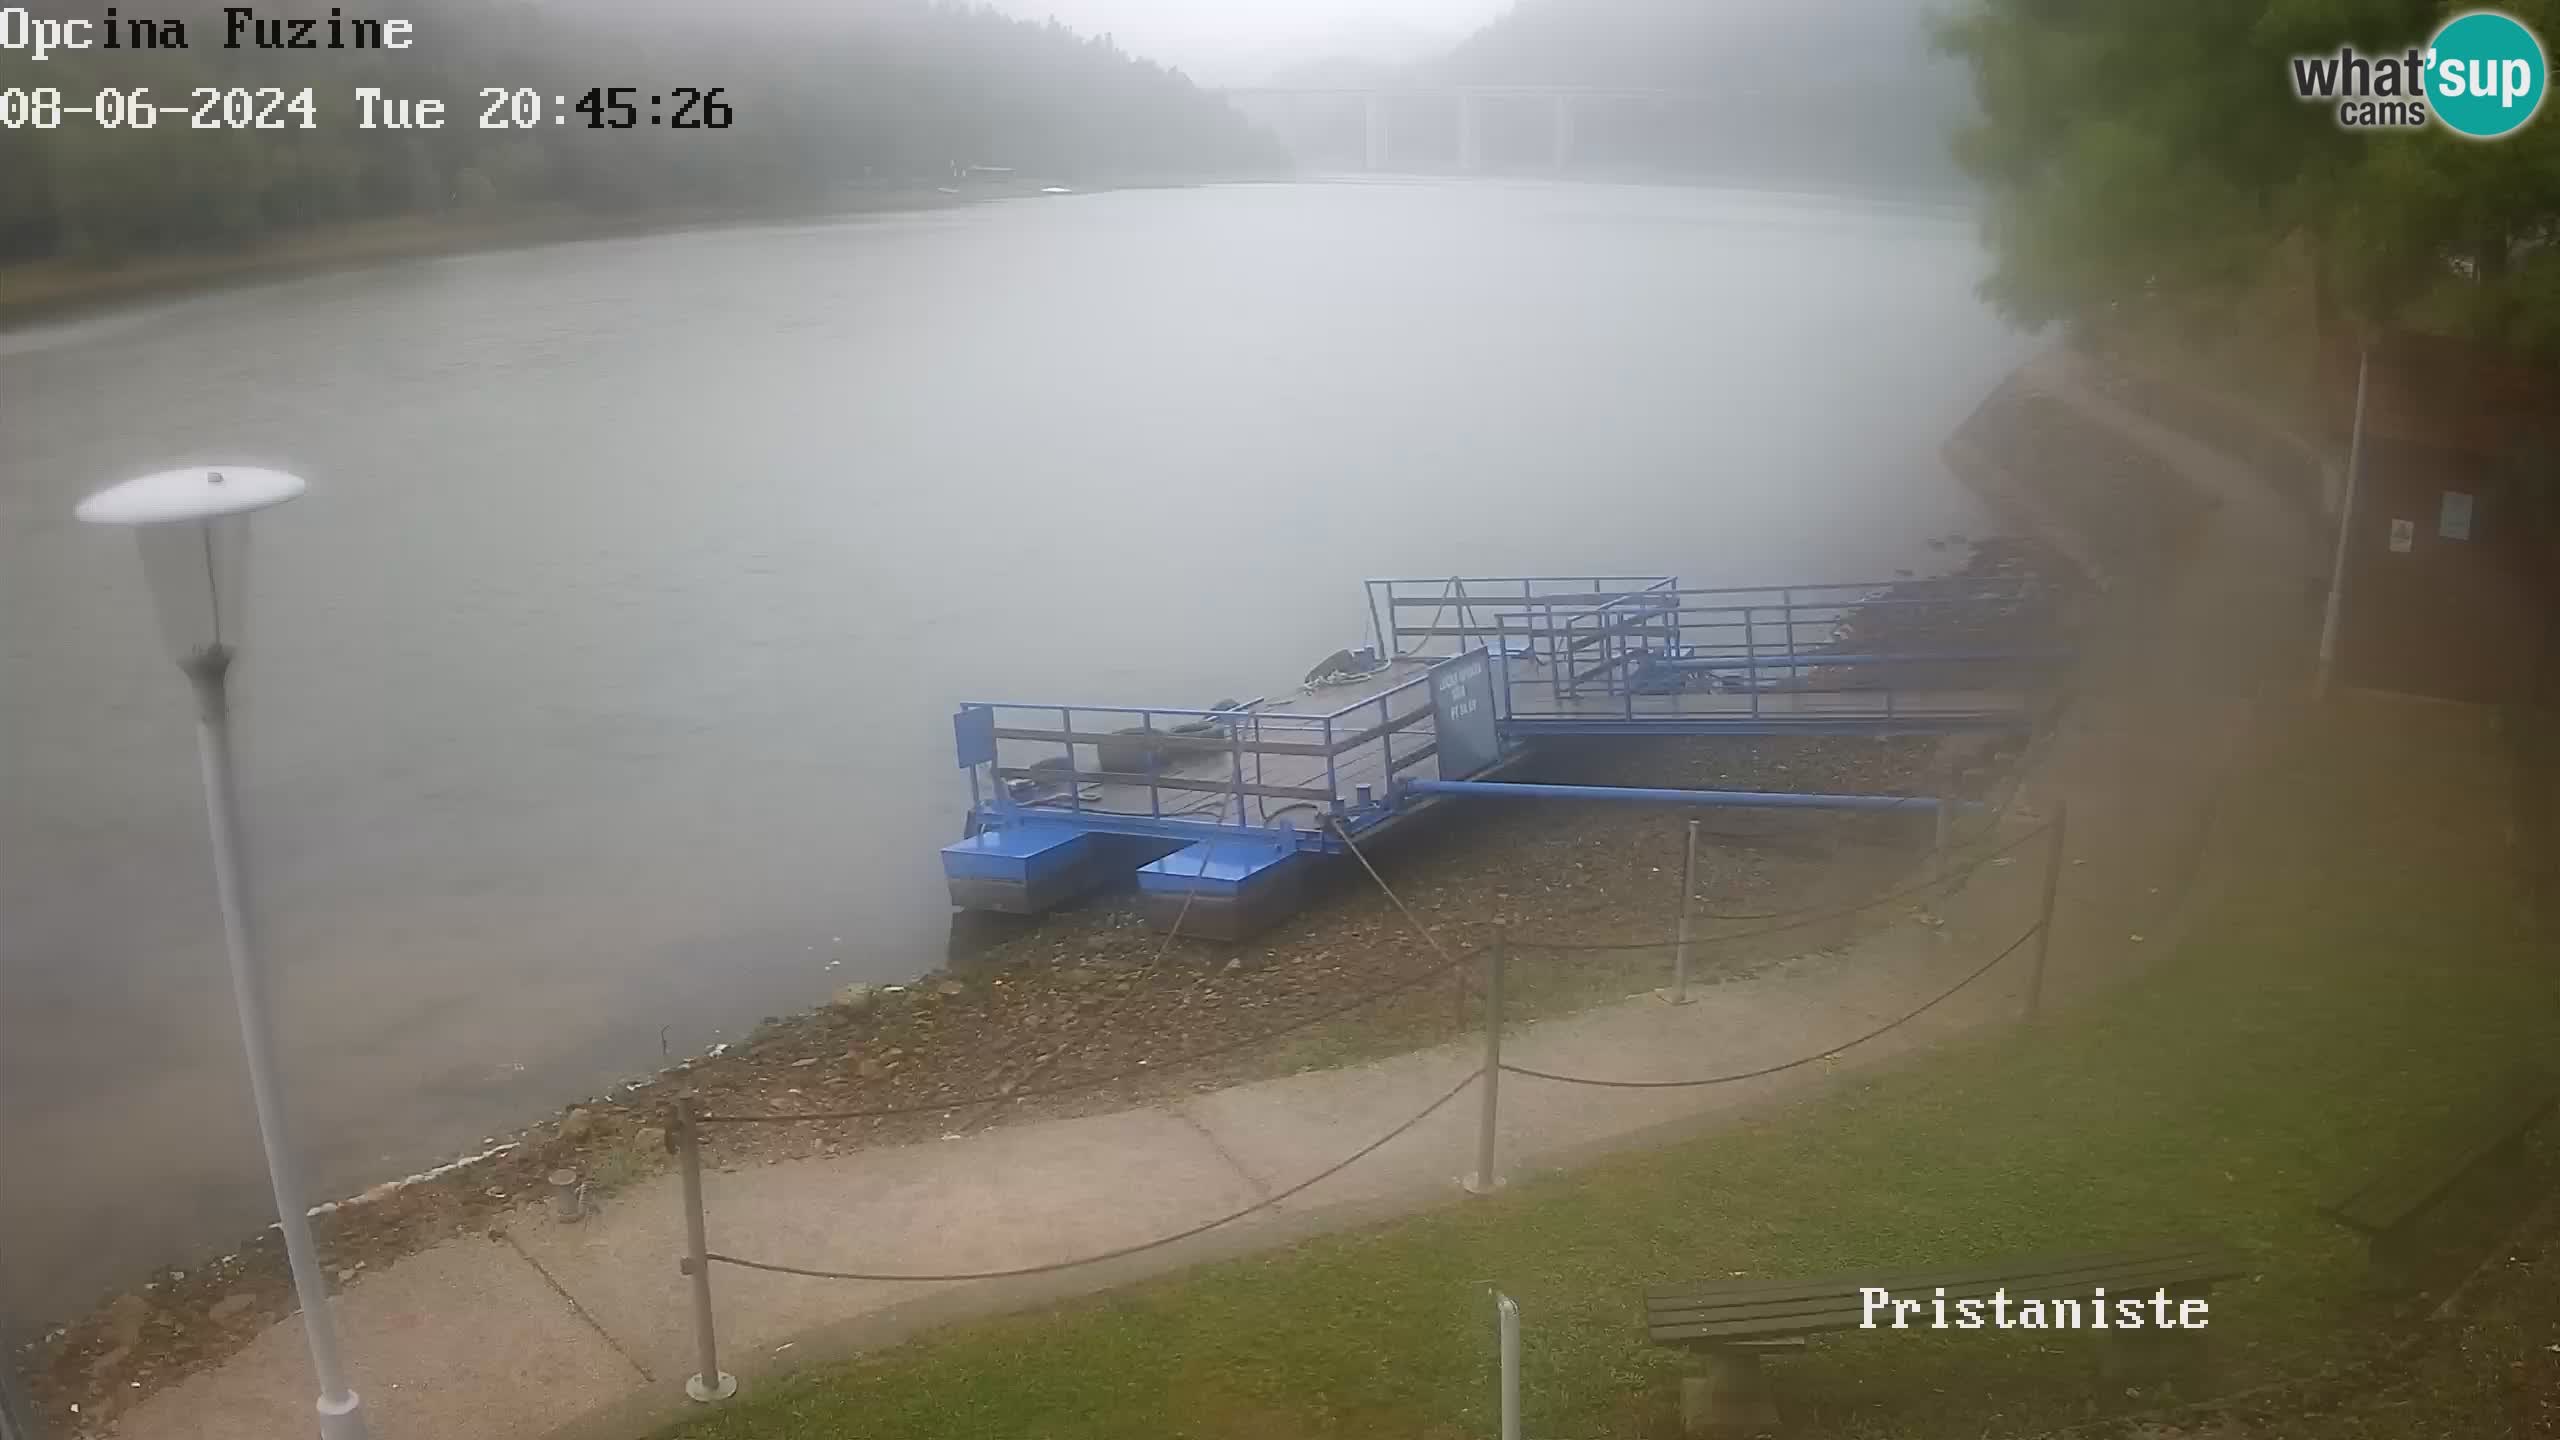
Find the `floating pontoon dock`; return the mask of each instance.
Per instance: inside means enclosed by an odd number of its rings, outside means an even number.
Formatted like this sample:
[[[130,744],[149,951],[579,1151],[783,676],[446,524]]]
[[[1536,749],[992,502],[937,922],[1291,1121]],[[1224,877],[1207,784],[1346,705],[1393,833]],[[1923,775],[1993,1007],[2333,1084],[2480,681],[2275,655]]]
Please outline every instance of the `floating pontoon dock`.
[[[1242,935],[1293,907],[1305,858],[1454,799],[1409,791],[1403,781],[1481,778],[1512,764],[1543,736],[1828,734],[1888,736],[2024,728],[2061,652],[2027,581],[1975,578],[1737,589],[1684,589],[1673,576],[1378,579],[1367,583],[1372,642],[1346,673],[1316,678],[1285,697],[1210,708],[1010,702],[965,703],[954,718],[958,763],[971,777],[968,837],[941,852],[955,905],[1035,914],[1134,867],[1150,917],[1204,935]]]

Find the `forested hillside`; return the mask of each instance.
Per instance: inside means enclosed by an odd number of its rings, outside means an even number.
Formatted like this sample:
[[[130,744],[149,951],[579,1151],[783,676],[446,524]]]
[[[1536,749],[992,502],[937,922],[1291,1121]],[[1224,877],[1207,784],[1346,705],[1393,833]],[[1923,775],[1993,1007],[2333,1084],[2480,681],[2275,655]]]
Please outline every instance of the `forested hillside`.
[[[827,15],[765,22],[727,3],[641,16],[609,5],[407,0],[395,13],[415,21],[416,46],[403,51],[226,51],[217,0],[157,0],[148,13],[186,22],[190,49],[64,52],[38,64],[22,52],[0,52],[0,89],[46,87],[81,105],[101,89],[147,87],[158,104],[183,104],[198,86],[313,89],[319,123],[276,130],[199,129],[173,115],[149,129],[103,128],[84,115],[51,128],[0,128],[0,262],[50,257],[94,258],[238,248],[303,227],[383,217],[491,214],[559,204],[600,214],[821,205],[849,185],[940,184],[966,166],[993,166],[1070,182],[1231,174],[1273,169],[1278,155],[1222,103],[1177,74],[1061,28],[923,0],[850,0]],[[408,131],[357,128],[357,87],[447,103],[446,128]],[[650,125],[646,99],[679,86],[719,91],[729,129]],[[580,114],[556,124],[555,97],[573,105],[595,87],[632,87],[642,110],[632,129],[591,129]],[[482,128],[485,87],[532,90],[545,110],[532,128]],[[31,0],[36,14],[100,19],[104,5]],[[260,14],[327,14],[328,3],[262,4]]]

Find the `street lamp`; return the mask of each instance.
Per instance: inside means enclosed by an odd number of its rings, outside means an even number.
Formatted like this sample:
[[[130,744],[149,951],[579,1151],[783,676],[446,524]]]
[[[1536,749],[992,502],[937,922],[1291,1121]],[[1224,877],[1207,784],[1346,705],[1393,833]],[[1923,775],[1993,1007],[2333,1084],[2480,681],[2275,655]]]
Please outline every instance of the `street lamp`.
[[[251,1086],[282,1229],[320,1391],[317,1406],[323,1440],[367,1440],[360,1399],[345,1381],[329,1305],[283,1114],[271,1046],[266,986],[254,950],[242,867],[226,680],[242,638],[248,515],[302,495],[306,484],[296,476],[270,469],[200,467],[155,473],[96,493],[76,507],[80,520],[134,528],[164,637],[197,697],[199,752],[207,801],[216,886]]]

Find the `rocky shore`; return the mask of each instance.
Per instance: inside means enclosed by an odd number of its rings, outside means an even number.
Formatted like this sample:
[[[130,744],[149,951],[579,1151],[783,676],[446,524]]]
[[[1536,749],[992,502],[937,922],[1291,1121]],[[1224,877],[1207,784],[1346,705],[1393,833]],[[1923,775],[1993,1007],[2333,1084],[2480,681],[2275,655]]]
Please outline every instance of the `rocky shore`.
[[[1355,862],[1330,863],[1297,915],[1239,944],[1165,936],[1144,925],[1129,891],[1018,925],[972,959],[903,986],[849,986],[821,1010],[768,1020],[746,1039],[586,1100],[459,1163],[325,1207],[315,1224],[326,1263],[338,1282],[459,1233],[501,1234],[512,1212],[547,1199],[552,1171],[575,1170],[591,1205],[667,1163],[665,1117],[680,1093],[715,1115],[896,1110],[840,1123],[717,1127],[707,1154],[723,1168],[930,1138],[1022,1118],[1119,1109],[1167,1094],[1422,1048],[1473,1026],[1470,957],[1498,942],[1508,948],[1507,1006],[1515,1015],[1558,1012],[1665,984],[1680,896],[1685,814],[1617,806],[1487,801],[1417,826],[1370,851],[1393,899]],[[1925,907],[1925,896],[1773,928],[1772,918],[1845,908],[1900,889],[1931,863],[1931,825],[1916,816],[1710,810],[1702,815],[1697,976],[1709,983],[1831,945]],[[270,1229],[233,1254],[167,1272],[44,1336],[26,1365],[44,1412],[96,1425],[159,1385],[231,1353],[294,1308],[279,1240]],[[2022,738],[1664,739],[1544,748],[1522,778],[1712,788],[1959,794],[1993,799],[2022,760]],[[2050,550],[2001,540],[1976,546],[1963,574],[2033,578],[2066,596],[2075,582]],[[1895,643],[1882,611],[1843,632],[1841,644]],[[1601,952],[1545,950],[1539,940],[1634,947]],[[2018,624],[2040,629],[2048,616],[2020,612]]]

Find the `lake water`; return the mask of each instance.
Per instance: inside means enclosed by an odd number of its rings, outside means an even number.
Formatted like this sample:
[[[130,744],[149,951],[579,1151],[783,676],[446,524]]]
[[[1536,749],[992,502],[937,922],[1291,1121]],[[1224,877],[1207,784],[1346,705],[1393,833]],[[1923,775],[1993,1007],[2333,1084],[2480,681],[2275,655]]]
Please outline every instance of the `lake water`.
[[[261,519],[250,645],[236,674],[254,884],[275,972],[299,1133],[324,1196],[410,1170],[856,980],[899,980],[941,963],[949,925],[934,848],[955,836],[967,792],[952,760],[949,713],[965,697],[1195,704],[1275,688],[1363,631],[1360,579],[1374,574],[1661,572],[1702,585],[1857,579],[1944,561],[1925,541],[1983,523],[1936,448],[2024,348],[1974,297],[1984,262],[1967,216],[1826,198],[1611,185],[1368,182],[1098,194],[827,224],[677,234],[370,268],[0,336],[0,1175],[0,1327],[32,1325],[141,1269],[236,1240],[271,1216],[217,937],[185,685],[161,654],[129,540],[70,520],[82,492],[142,470],[202,459],[281,464],[311,478],[311,496]]]

